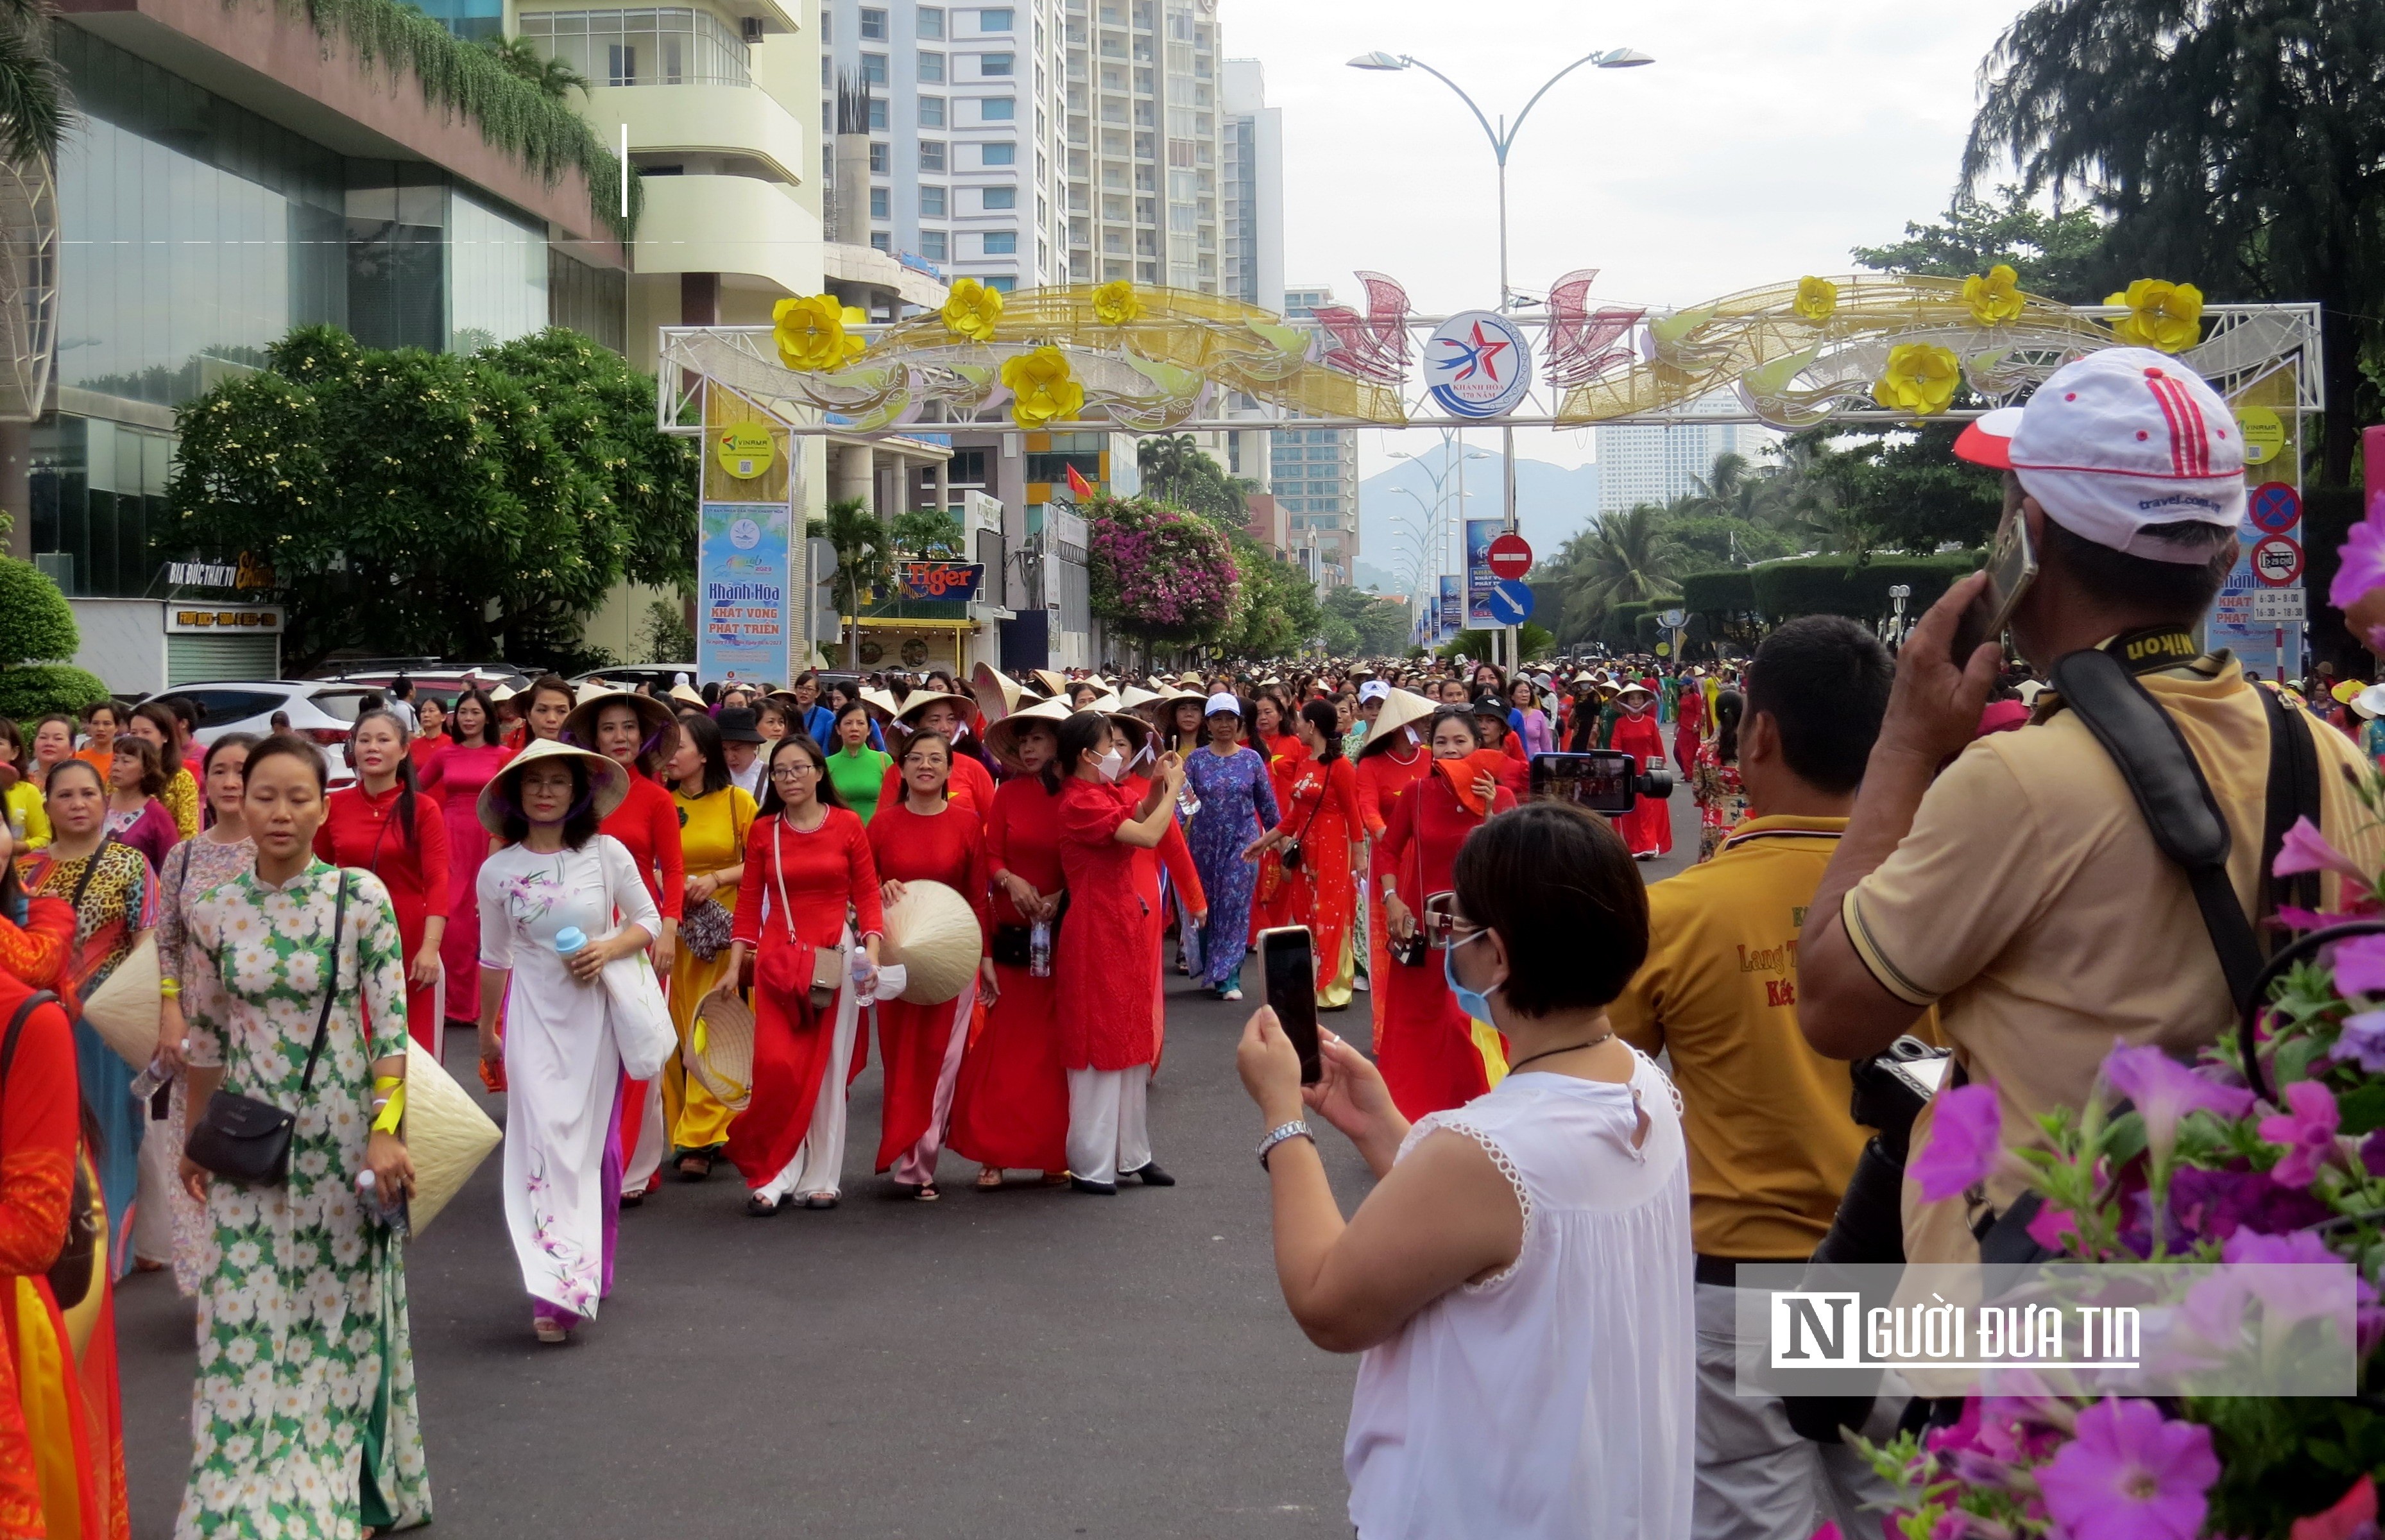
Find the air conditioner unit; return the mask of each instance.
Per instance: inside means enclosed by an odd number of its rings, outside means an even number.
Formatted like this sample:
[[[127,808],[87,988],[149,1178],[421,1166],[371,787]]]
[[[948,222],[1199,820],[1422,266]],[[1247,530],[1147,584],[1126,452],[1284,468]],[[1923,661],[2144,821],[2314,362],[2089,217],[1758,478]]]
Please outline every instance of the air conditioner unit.
[[[750,44],[762,41],[764,34],[764,23],[760,17],[747,16],[741,19],[743,40]]]

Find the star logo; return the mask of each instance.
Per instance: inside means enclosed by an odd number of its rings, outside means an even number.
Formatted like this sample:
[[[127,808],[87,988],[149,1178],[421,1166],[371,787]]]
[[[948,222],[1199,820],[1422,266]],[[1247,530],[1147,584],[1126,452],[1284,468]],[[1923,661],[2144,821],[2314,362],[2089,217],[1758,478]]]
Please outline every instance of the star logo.
[[[1512,344],[1506,338],[1485,335],[1481,323],[1478,319],[1470,328],[1470,341],[1455,338],[1435,339],[1440,344],[1455,350],[1452,357],[1442,361],[1442,367],[1452,371],[1449,375],[1451,382],[1461,382],[1473,379],[1478,370],[1494,383],[1499,382],[1498,359]]]

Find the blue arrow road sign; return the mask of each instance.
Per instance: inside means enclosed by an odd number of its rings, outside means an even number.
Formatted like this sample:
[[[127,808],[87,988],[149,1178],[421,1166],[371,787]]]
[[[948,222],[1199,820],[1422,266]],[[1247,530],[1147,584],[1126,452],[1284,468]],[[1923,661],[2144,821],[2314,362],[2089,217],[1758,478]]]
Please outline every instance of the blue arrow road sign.
[[[1534,606],[1534,595],[1528,584],[1518,580],[1493,580],[1491,586],[1488,606],[1491,620],[1502,626],[1519,626],[1531,616]]]

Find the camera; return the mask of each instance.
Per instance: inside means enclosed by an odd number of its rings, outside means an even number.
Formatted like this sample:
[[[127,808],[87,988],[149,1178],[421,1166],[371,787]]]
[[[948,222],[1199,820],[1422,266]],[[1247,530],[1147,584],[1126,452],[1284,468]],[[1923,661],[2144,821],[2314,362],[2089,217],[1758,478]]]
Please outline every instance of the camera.
[[[1639,795],[1660,800],[1669,797],[1675,779],[1671,770],[1659,765],[1644,769],[1631,754],[1613,751],[1592,751],[1581,753],[1544,753],[1532,756],[1530,764],[1530,790],[1532,797],[1566,801],[1604,815],[1614,816],[1631,812]]]

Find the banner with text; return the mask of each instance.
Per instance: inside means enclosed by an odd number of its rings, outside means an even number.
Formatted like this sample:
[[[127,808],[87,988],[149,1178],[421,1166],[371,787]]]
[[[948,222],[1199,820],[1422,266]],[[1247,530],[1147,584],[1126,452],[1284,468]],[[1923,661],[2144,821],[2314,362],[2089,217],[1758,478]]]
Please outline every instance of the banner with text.
[[[1439,578],[1439,601],[1436,643],[1445,643],[1464,628],[1465,603],[1459,576],[1453,574],[1442,574]]]
[[[1491,598],[1496,577],[1491,567],[1488,553],[1492,543],[1505,530],[1502,518],[1468,520],[1465,524],[1466,577],[1466,623],[1472,629],[1490,629],[1501,623],[1492,614]]]
[[[698,561],[696,619],[698,671],[703,682],[784,681],[789,664],[790,626],[800,617],[790,614],[792,549],[790,511],[784,504],[706,502],[702,508]]]
[[[2284,681],[2301,677],[2308,598],[2301,485],[2301,421],[2294,406],[2299,389],[2291,365],[2254,382],[2231,401],[2244,449],[2247,505],[2240,528],[2237,557],[2207,619],[2206,646],[2230,649],[2237,663],[2266,680]]]

